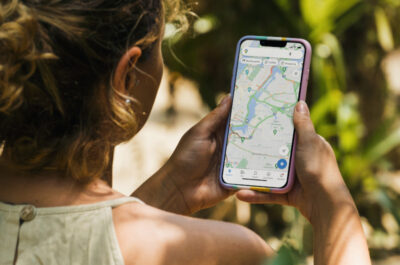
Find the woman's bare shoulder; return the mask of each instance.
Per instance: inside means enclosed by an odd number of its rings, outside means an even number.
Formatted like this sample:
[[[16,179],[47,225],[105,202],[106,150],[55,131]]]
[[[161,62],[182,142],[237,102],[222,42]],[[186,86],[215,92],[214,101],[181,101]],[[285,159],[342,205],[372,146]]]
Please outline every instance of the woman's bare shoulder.
[[[194,264],[257,264],[273,253],[270,247],[257,235],[245,227],[234,224],[216,221],[193,218],[174,214],[157,209],[150,206],[137,203],[129,203],[113,209],[113,218],[117,237],[126,265],[137,264],[183,264],[187,265]]]

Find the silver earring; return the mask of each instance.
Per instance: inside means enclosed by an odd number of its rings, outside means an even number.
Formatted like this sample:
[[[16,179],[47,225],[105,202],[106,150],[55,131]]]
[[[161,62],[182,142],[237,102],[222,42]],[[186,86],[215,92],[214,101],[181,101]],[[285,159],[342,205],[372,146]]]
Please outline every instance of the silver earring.
[[[130,99],[126,99],[125,102],[127,104],[131,104],[131,100]]]

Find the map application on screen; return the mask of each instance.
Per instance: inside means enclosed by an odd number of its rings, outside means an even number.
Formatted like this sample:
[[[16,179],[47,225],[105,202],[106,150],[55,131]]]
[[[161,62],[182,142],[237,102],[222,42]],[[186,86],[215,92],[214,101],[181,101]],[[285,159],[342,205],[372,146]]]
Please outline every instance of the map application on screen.
[[[300,91],[305,49],[301,43],[293,42],[287,42],[285,47],[262,46],[259,40],[244,40],[241,45],[239,54],[233,100],[233,104],[226,146],[223,174],[223,181],[228,184],[280,188],[286,185],[294,135],[293,114],[294,108],[298,100]]]

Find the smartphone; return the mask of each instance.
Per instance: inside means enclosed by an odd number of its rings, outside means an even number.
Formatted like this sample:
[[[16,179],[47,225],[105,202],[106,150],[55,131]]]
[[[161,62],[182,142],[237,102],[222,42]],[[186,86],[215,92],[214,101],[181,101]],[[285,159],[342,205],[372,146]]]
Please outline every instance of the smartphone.
[[[220,183],[225,187],[231,189],[249,189],[266,192],[285,193],[289,191],[293,184],[295,174],[294,163],[294,155],[296,143],[296,135],[293,123],[293,113],[296,103],[300,100],[305,100],[310,66],[311,52],[311,45],[305,39],[275,37],[245,36],[239,40],[237,47],[231,87],[231,95],[233,99],[232,109],[228,121],[225,134],[220,171]]]

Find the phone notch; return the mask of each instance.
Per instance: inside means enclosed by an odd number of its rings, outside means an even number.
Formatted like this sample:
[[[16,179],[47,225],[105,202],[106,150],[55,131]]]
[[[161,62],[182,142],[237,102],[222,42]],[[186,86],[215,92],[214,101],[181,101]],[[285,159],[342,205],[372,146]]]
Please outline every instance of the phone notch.
[[[261,46],[272,47],[279,47],[281,48],[286,47],[287,43],[287,41],[279,40],[260,40],[260,44]]]

